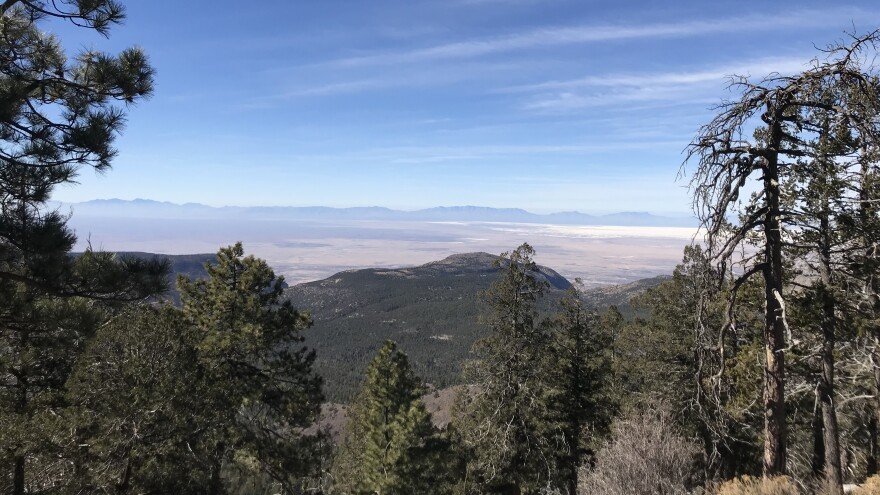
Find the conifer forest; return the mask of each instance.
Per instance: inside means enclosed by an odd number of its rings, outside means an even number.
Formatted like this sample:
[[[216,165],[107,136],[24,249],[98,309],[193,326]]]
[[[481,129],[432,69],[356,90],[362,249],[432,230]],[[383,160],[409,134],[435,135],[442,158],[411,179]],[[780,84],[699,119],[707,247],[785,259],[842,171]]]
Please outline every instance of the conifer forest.
[[[112,53],[84,47],[76,55],[48,28],[57,23],[109,37],[124,29],[125,8],[116,0],[8,0],[0,3],[0,494],[58,494],[593,495],[880,494],[880,68],[876,64],[880,31],[852,32],[839,42],[816,41],[815,57],[793,75],[736,76],[685,149],[678,180],[687,186],[701,228],[674,271],[620,304],[594,304],[579,281],[559,287],[535,261],[536,251],[526,242],[494,257],[486,284],[459,305],[475,304],[474,335],[460,364],[436,363],[443,382],[428,383],[417,371],[428,369],[434,351],[419,351],[416,337],[406,343],[380,339],[362,328],[365,370],[310,347],[314,308],[297,305],[281,275],[239,243],[220,247],[200,272],[174,274],[167,258],[118,254],[96,248],[77,253],[68,215],[50,205],[54,190],[75,185],[79,173],[112,172],[118,138],[134,104],[147,106],[159,78],[142,48],[128,48]],[[452,319],[426,301],[421,316],[439,328]],[[431,398],[444,401],[445,420],[429,407]],[[345,418],[333,429],[326,419],[332,410]]]

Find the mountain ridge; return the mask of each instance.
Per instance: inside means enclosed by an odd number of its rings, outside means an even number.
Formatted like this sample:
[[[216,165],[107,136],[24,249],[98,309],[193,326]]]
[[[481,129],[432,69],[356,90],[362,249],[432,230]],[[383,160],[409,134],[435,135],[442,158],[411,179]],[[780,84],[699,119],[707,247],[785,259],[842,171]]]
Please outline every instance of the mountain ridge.
[[[461,384],[461,372],[474,342],[488,333],[485,320],[491,309],[481,296],[504,268],[496,265],[498,256],[483,252],[455,254],[423,265],[397,268],[369,268],[343,271],[321,280],[293,285],[285,290],[285,296],[298,308],[309,311],[315,323],[304,333],[306,346],[316,350],[316,370],[325,378],[326,392],[331,401],[345,402],[351,399],[360,387],[363,369],[385,340],[394,340],[409,357],[416,373],[438,389]],[[668,277],[659,276],[624,285],[585,290],[583,299],[590,307],[603,308],[610,304],[621,305],[623,313],[631,313],[627,303],[632,296],[657,285]],[[572,283],[551,268],[539,265],[536,276],[550,285],[538,306],[544,314],[555,311],[557,302]]]
[[[645,212],[621,212],[602,215],[593,215],[576,211],[568,211],[545,214],[536,214],[520,208],[499,208],[469,205],[455,206],[442,206],[413,210],[399,210],[377,206],[339,208],[323,206],[229,206],[215,207],[198,203],[177,203],[139,198],[133,200],[111,199],[94,199],[78,203],[54,203],[59,208],[69,208],[77,215],[92,217],[121,218],[155,218],[285,220],[320,221],[336,220],[377,221],[418,221],[435,222],[452,221],[534,223],[576,225],[691,227],[698,225],[694,218],[660,216]]]

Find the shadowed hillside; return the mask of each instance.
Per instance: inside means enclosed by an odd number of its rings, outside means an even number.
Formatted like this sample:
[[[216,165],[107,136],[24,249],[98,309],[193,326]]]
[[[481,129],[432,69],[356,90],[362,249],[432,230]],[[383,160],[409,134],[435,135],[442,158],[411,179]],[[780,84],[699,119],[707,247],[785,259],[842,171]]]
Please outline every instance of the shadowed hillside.
[[[386,339],[394,340],[409,357],[416,373],[438,389],[459,383],[462,364],[468,357],[471,345],[486,332],[480,316],[485,307],[479,294],[491,284],[499,270],[492,266],[497,257],[486,252],[452,255],[443,260],[416,267],[393,269],[366,269],[341,272],[324,280],[296,285],[287,289],[286,295],[297,308],[310,310],[315,326],[306,332],[306,344],[317,351],[316,369],[325,379],[325,390],[330,401],[348,402],[359,389],[366,364]],[[596,307],[625,303],[633,295],[659,283],[662,277],[613,288],[590,289],[586,295],[588,302]],[[550,268],[540,267],[541,276],[551,287],[541,306],[548,310],[570,285],[569,281]]]
[[[132,258],[149,259],[156,258],[169,260],[171,269],[168,278],[168,291],[163,297],[171,301],[176,305],[180,305],[180,297],[176,287],[176,280],[178,275],[183,275],[192,279],[202,279],[208,277],[204,265],[207,262],[215,263],[216,259],[216,254],[212,253],[179,255],[170,255],[141,252],[116,252],[117,256]],[[80,253],[73,253],[74,256]]]
[[[485,328],[481,321],[482,303],[480,293],[490,285],[500,270],[492,266],[497,256],[487,253],[455,254],[442,260],[415,267],[392,269],[365,269],[340,272],[324,280],[299,284],[287,289],[285,294],[299,310],[308,310],[314,318],[314,326],[305,332],[306,344],[317,351],[316,369],[325,379],[325,389],[328,399],[335,402],[348,402],[360,387],[365,365],[386,339],[395,340],[409,356],[417,373],[434,386],[441,389],[460,383],[461,370],[474,341],[483,336]],[[583,297],[589,305],[598,309],[617,304],[624,316],[633,313],[628,303],[631,297],[659,284],[668,277],[661,276],[625,284],[587,289]],[[181,274],[194,279],[207,277],[203,263],[216,261],[216,254],[169,255],[138,252],[119,252],[120,256],[143,258],[168,258],[171,263],[170,286],[166,297],[176,305],[180,303],[175,280]],[[551,287],[541,304],[545,310],[550,310],[563,291],[572,286],[568,280],[550,268],[539,266],[540,276]]]

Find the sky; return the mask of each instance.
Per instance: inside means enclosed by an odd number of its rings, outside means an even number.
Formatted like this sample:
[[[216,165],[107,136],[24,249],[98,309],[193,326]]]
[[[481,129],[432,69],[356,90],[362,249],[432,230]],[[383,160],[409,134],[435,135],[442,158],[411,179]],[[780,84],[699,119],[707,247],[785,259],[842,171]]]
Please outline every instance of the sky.
[[[127,127],[116,143],[120,153],[109,173],[81,170],[78,184],[57,189],[54,199],[71,203],[101,198],[145,199],[210,205],[379,206],[408,210],[436,206],[469,205],[522,208],[539,213],[575,210],[590,213],[643,210],[659,214],[688,214],[691,209],[682,152],[721,101],[737,96],[726,88],[731,74],[755,77],[799,71],[828,44],[845,39],[847,32],[865,33],[880,26],[880,7],[875,1],[765,1],[417,0],[180,1],[128,1],[126,23],[112,28],[109,39],[63,23],[46,24],[72,53],[83,46],[113,52],[134,44],[144,48],[157,72],[155,95],[129,108]]]

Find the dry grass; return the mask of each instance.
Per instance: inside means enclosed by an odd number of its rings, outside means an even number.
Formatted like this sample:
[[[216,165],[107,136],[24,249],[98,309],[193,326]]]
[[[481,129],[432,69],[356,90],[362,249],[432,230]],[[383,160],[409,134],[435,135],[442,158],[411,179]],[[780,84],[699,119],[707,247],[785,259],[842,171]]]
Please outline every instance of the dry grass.
[[[853,491],[853,495],[880,495],[880,475],[874,475],[866,480],[866,481]]]
[[[716,495],[800,495],[800,491],[792,480],[786,476],[779,476],[771,478],[767,478],[753,477],[747,475],[724,482],[717,490]]]

